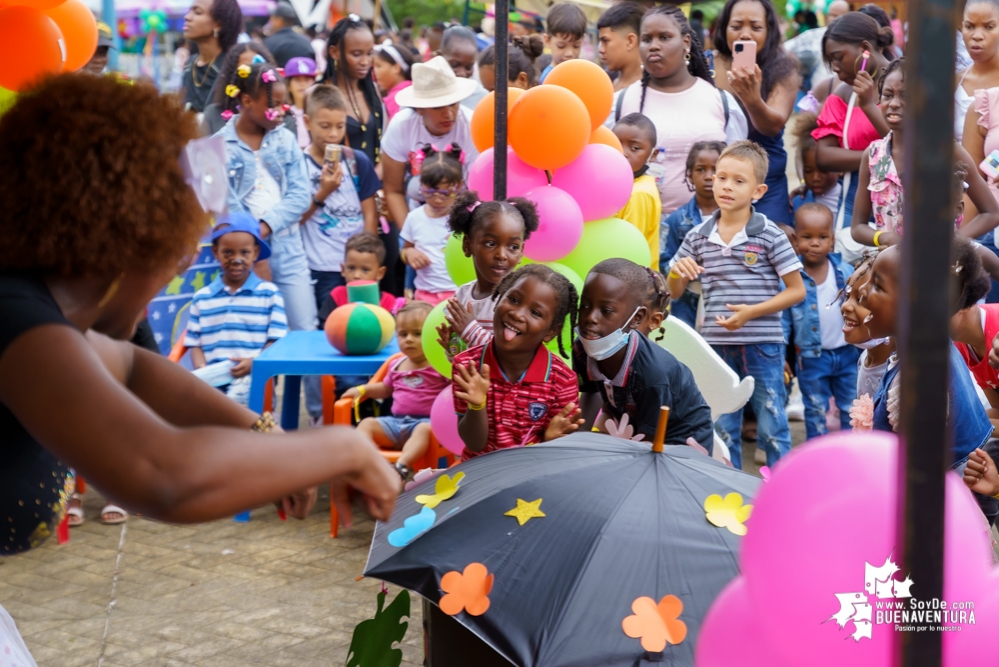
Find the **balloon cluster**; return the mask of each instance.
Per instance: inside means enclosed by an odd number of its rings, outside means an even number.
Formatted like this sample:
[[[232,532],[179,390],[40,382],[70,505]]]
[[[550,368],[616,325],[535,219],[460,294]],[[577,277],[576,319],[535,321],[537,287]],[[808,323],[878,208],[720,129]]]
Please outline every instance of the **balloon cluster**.
[[[698,634],[697,667],[838,667],[843,665],[892,666],[895,625],[883,610],[912,609],[914,600],[925,608],[933,602],[919,595],[919,584],[893,565],[901,553],[894,537],[897,518],[898,440],[893,434],[869,432],[826,436],[795,450],[778,465],[757,496],[739,557],[741,573],[716,598]],[[944,599],[948,610],[973,610],[976,618],[960,622],[943,636],[944,666],[992,663],[982,656],[994,655],[994,630],[999,622],[999,569],[992,567],[989,527],[970,492],[957,475],[948,472],[946,482],[944,553]],[[951,617],[932,626],[953,624]]]
[[[0,7],[0,87],[6,91],[21,92],[46,75],[78,70],[89,62],[95,53],[98,41],[97,25],[94,16],[83,0],[5,0]]]

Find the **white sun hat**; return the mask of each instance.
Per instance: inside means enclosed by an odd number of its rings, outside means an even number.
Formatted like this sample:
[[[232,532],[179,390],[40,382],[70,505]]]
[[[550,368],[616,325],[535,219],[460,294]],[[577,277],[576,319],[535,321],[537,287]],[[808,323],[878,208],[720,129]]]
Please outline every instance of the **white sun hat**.
[[[426,63],[415,63],[412,68],[412,85],[397,93],[395,101],[402,107],[423,108],[436,108],[448,106],[459,102],[474,93],[478,84],[472,79],[457,78],[444,56],[436,56]]]

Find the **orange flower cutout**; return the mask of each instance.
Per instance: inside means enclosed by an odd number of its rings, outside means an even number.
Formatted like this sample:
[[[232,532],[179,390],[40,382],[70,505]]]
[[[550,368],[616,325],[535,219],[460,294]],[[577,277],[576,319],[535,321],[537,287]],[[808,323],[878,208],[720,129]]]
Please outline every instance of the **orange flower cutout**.
[[[684,639],[687,632],[686,624],[678,619],[683,610],[683,602],[674,595],[666,595],[657,604],[654,599],[645,596],[637,598],[632,605],[634,615],[626,617],[622,623],[624,633],[629,637],[641,639],[642,648],[651,652],[662,652],[668,644],[679,645]]]
[[[480,616],[486,612],[490,605],[488,595],[492,588],[494,577],[483,564],[474,562],[465,567],[464,572],[450,571],[441,578],[441,588],[446,594],[440,599],[439,607],[446,614],[454,616],[464,610],[471,616]]]

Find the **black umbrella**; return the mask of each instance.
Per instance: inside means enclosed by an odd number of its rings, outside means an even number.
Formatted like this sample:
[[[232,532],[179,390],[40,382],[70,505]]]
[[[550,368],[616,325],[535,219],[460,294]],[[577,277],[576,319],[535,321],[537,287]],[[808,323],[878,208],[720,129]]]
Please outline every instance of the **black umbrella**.
[[[685,624],[685,638],[674,626],[663,656],[672,665],[693,665],[694,646],[702,622],[718,592],[738,573],[739,536],[706,520],[704,501],[712,494],[740,493],[748,502],[761,480],[723,465],[686,446],[668,446],[658,454],[649,445],[594,433],[577,433],[546,444],[499,451],[473,459],[447,471],[450,476],[464,472],[458,492],[433,508],[434,516],[414,498],[435,492],[430,481],[401,496],[391,520],[377,525],[364,574],[410,589],[441,606],[441,580],[447,572],[463,572],[470,563],[481,563],[493,578],[487,611],[475,617],[464,610],[454,618],[515,665],[522,667],[634,666],[647,650],[663,650],[654,640],[629,637],[622,628],[623,620],[639,611],[632,606],[642,596],[657,602],[672,594],[683,604],[678,620]],[[506,514],[519,507],[525,510],[520,518]],[[643,611],[654,610],[646,599]]]

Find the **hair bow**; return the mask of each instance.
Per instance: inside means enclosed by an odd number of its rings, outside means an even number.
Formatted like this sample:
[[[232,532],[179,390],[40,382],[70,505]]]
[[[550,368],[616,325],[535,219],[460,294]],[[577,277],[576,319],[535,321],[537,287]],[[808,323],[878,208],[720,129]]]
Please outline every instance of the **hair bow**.
[[[277,68],[277,73],[282,77],[286,76],[285,75],[285,71],[284,68]]]
[[[477,200],[472,204],[468,206],[467,205],[467,210],[470,214],[474,212],[476,208],[480,206],[482,202]]]
[[[261,75],[261,80],[266,83],[273,83],[277,81],[277,77],[274,70],[265,70]]]
[[[239,87],[233,84],[226,85],[225,91],[226,95],[232,98],[238,97],[240,93]]]
[[[348,15],[349,20],[353,22],[361,22],[362,20],[360,16],[356,14],[352,13]]]
[[[230,120],[233,116],[233,111],[229,110],[224,110],[220,115],[222,119],[226,121]]]
[[[272,121],[276,120],[280,117],[281,113],[278,109],[268,108],[265,112],[265,116],[268,121]]]
[[[245,65],[241,65],[236,69],[237,73],[240,78],[246,78],[250,76],[251,70],[251,66],[243,64]],[[262,57],[260,61],[263,61]],[[254,58],[259,57],[258,55]]]

